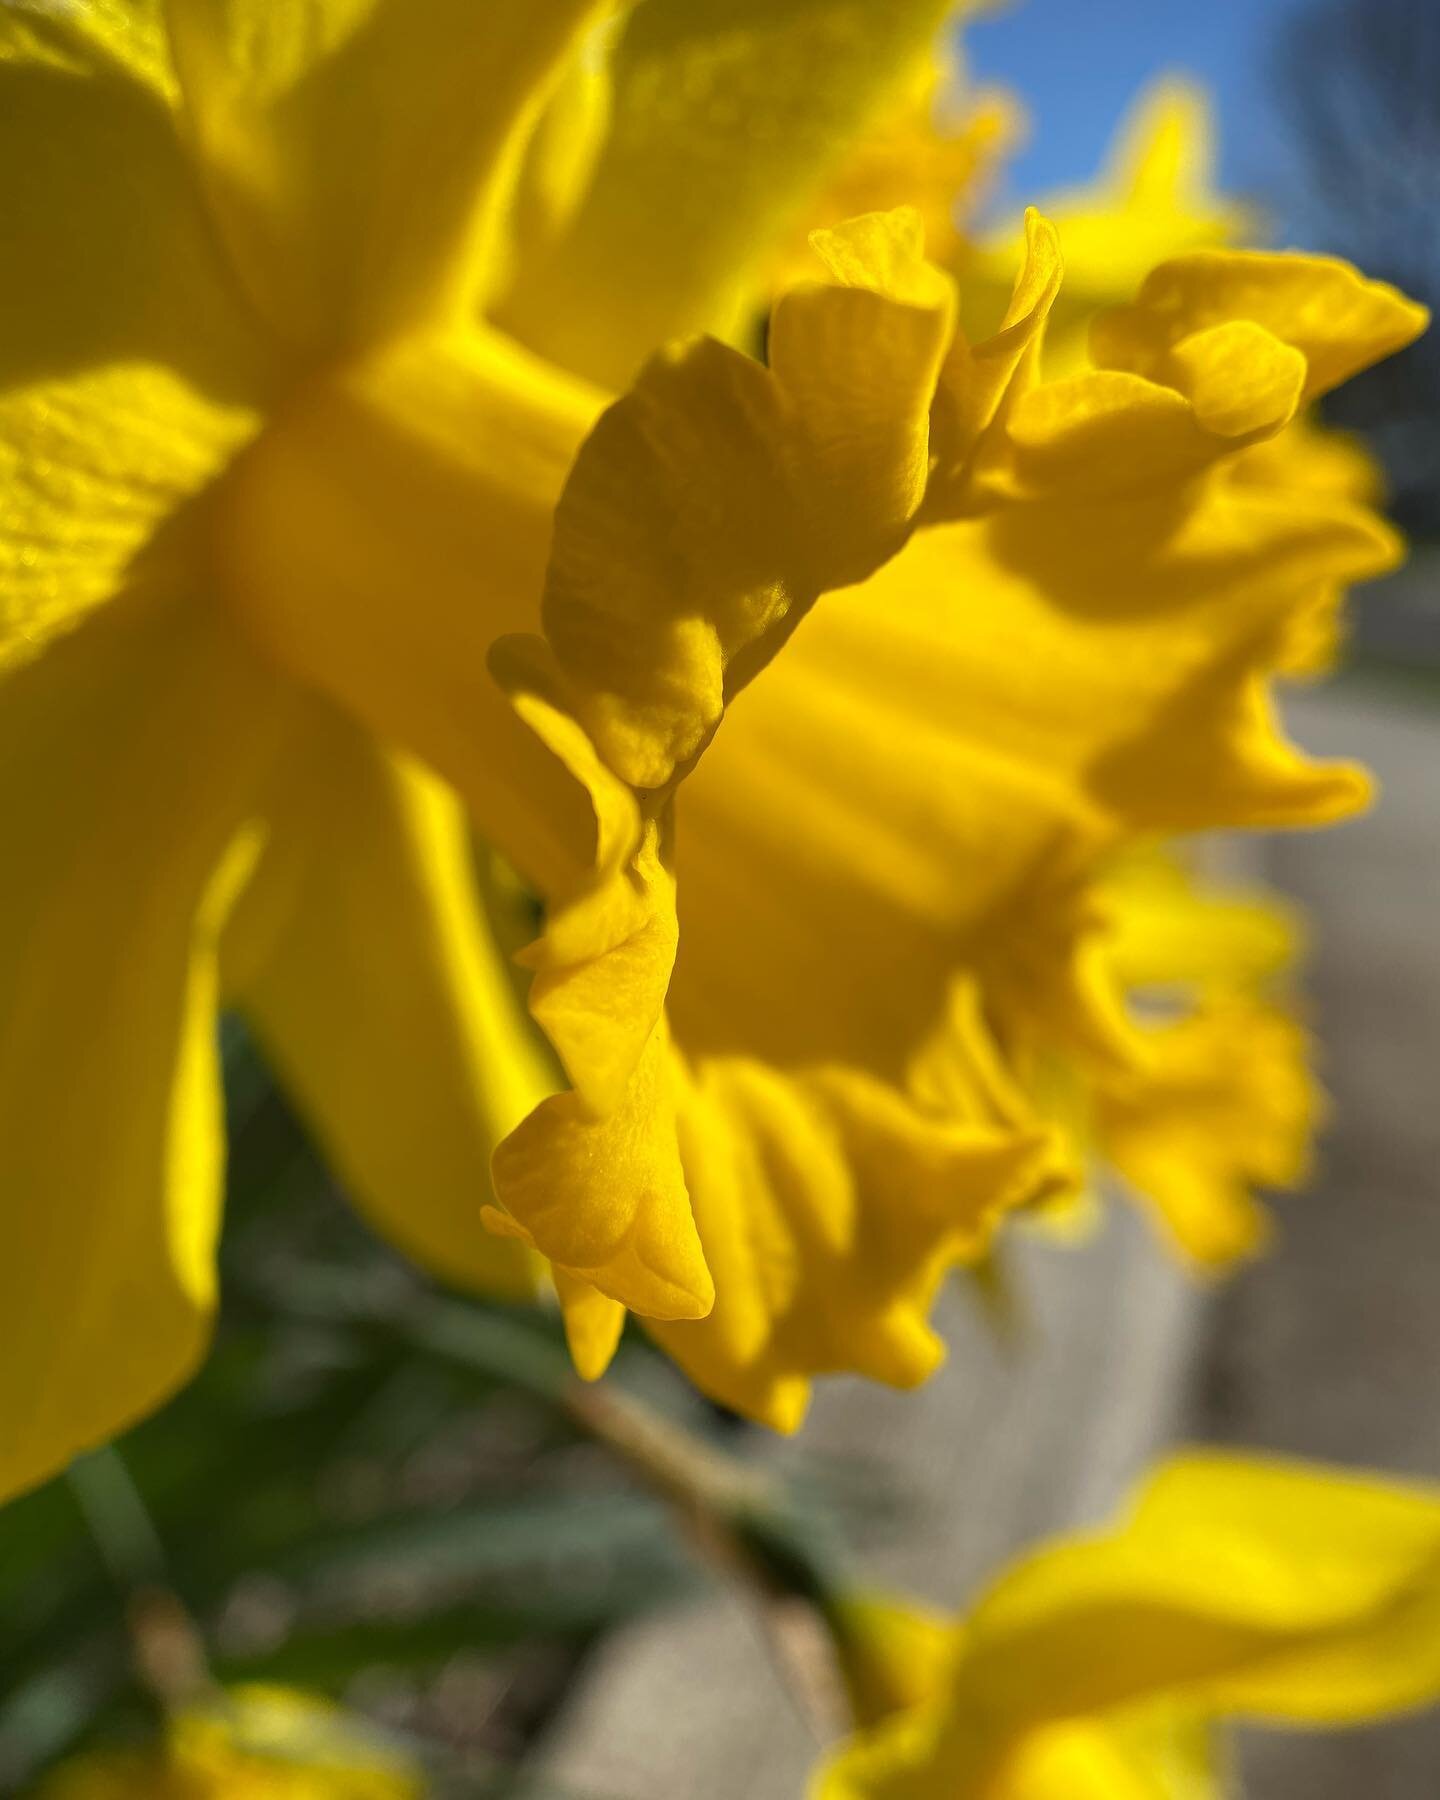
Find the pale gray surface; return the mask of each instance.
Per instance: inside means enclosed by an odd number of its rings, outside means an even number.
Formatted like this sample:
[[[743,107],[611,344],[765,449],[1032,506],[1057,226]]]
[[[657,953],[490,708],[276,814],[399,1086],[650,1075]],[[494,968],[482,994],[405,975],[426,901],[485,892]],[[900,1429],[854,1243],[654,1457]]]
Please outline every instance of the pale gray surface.
[[[917,1501],[903,1531],[867,1550],[873,1576],[954,1604],[1013,1548],[1055,1528],[1103,1514],[1156,1447],[1196,1435],[1440,1478],[1440,778],[1440,714],[1416,711],[1391,695],[1355,690],[1309,699],[1289,714],[1306,746],[1363,757],[1382,777],[1385,799],[1371,816],[1340,831],[1284,839],[1270,849],[1270,872],[1311,909],[1317,939],[1312,984],[1336,1112],[1315,1190],[1284,1205],[1281,1250],[1213,1300],[1190,1290],[1155,1251],[1140,1220],[1117,1208],[1103,1237],[1080,1255],[1027,1246],[1021,1273],[1035,1330],[1024,1354],[1002,1356],[960,1302],[946,1312],[952,1364],[918,1396],[838,1382],[823,1395],[801,1440],[763,1451],[783,1468],[858,1448],[881,1460]],[[543,1765],[567,1790],[622,1800],[799,1800],[814,1746],[775,1673],[751,1611],[731,1593],[618,1635],[552,1733]],[[1435,1800],[1440,1793],[1440,1718],[1310,1739],[1259,1735],[1246,1746],[1247,1800]]]

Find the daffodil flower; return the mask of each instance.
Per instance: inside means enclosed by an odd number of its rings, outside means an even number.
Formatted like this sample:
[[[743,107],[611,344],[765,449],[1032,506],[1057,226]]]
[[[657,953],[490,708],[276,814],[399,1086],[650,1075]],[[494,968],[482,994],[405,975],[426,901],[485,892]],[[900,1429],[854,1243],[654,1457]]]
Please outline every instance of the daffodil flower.
[[[1036,216],[1008,319],[976,347],[955,333],[948,285],[920,256],[915,217],[900,211],[815,237],[832,282],[784,295],[772,315],[767,368],[711,342],[652,364],[585,442],[561,499],[538,640],[499,645],[494,666],[545,741],[598,755],[596,809],[625,822],[574,895],[553,894],[530,1004],[564,1062],[572,1088],[542,1103],[496,1152],[497,1217],[558,1268],[580,1367],[602,1368],[626,1305],[708,1391],[784,1429],[798,1422],[813,1374],[846,1367],[900,1385],[923,1379],[942,1355],[925,1315],[945,1269],[982,1251],[999,1212],[1056,1179],[1021,1073],[1041,1050],[1124,1066],[1135,1034],[1097,960],[1095,875],[1117,842],[1162,830],[1325,822],[1361,803],[1366,784],[1354,768],[1312,766],[1275,734],[1264,681],[1315,586],[1385,567],[1394,546],[1371,514],[1236,480],[1230,460],[1288,424],[1305,395],[1420,322],[1399,298],[1324,260],[1204,252],[1160,266],[1132,304],[1097,325],[1097,367],[1047,383],[1035,353],[1061,275],[1053,231]]]
[[[222,1000],[243,1008],[360,1205],[401,1245],[451,1278],[527,1292],[547,1257],[584,1372],[602,1368],[628,1306],[709,1390],[781,1426],[798,1422],[811,1375],[840,1367],[911,1383],[941,1355],[925,1316],[938,1281],[1049,1175],[1055,1146],[1017,1094],[1011,1062],[1038,1038],[1115,1050],[1125,1025],[1086,962],[1094,860],[1134,831],[1325,821],[1361,800],[1356,771],[1308,764],[1274,734],[1265,687],[1307,602],[1393,560],[1395,543],[1371,514],[1233,472],[1310,397],[1415,335],[1421,311],[1339,263],[1212,253],[1163,264],[1097,332],[1095,367],[1043,381],[1038,348],[1061,278],[1055,234],[1037,217],[1001,328],[974,344],[957,331],[952,281],[924,259],[916,215],[882,212],[818,235],[814,278],[775,303],[762,364],[739,351],[806,204],[927,59],[941,5],[648,0],[623,15],[575,0],[469,7],[452,0],[96,0],[0,14],[0,141],[7,153],[0,405],[0,807],[9,849],[0,957],[0,1155],[5,1313],[0,1486],[23,1487],[156,1404],[200,1356],[211,1311],[223,1155],[213,1018]],[[555,1053],[528,1032],[476,891],[468,834],[501,853],[545,904],[529,1002]],[[493,1149],[496,1238],[477,1228]]]
[[[1177,1456],[1151,1473],[1112,1529],[1043,1545],[1001,1574],[951,1627],[897,1602],[869,1599],[835,1607],[832,1622],[860,1730],[815,1776],[814,1800],[1218,1800],[1231,1791],[1220,1721],[1232,1718],[1316,1729],[1372,1720],[1440,1700],[1440,1491],[1316,1466],[1197,1451]]]

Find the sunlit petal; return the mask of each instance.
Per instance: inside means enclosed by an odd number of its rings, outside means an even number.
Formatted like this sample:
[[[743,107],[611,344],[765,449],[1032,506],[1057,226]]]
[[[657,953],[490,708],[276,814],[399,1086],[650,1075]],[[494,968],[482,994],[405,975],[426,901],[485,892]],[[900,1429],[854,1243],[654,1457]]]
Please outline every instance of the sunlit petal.
[[[9,1493],[45,1477],[152,1408],[188,1375],[205,1348],[214,1300],[213,1256],[223,1181],[223,1132],[216,1048],[216,939],[227,907],[255,847],[241,836],[275,732],[280,699],[271,680],[205,608],[98,616],[0,686],[0,777],[8,852],[0,909],[0,1190],[6,1355],[0,1359],[0,1488]]]

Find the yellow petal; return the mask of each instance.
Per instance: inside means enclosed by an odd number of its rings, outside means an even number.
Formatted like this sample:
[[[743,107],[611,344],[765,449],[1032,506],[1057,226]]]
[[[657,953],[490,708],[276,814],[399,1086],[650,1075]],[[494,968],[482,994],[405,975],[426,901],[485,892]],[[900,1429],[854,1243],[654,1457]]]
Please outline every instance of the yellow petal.
[[[1282,434],[1249,447],[1232,463],[1233,478],[1265,487],[1322,494],[1337,504],[1382,507],[1385,497],[1384,473],[1368,447],[1356,436],[1320,425],[1314,413],[1300,417]]]
[[[614,52],[612,114],[615,122],[583,204],[551,255],[539,261],[508,298],[502,322],[551,360],[616,389],[628,384],[645,358],[671,337],[701,330],[726,331],[752,287],[755,275],[871,120],[883,113],[925,60],[949,0],[832,0],[821,8],[802,0],[774,0],[762,9],[736,0],[654,0],[632,13]]]
[[[925,493],[930,402],[953,320],[950,288],[921,258],[916,218],[903,212],[860,221],[817,240],[835,280],[791,292],[774,312],[768,368],[709,339],[650,363],[631,392],[605,412],[581,450],[560,501],[543,611],[545,634],[576,694],[576,713],[616,773],[637,787],[660,788],[703,750],[729,698],[773,655],[821,590],[863,577],[896,548]]]
[[[181,511],[257,426],[249,410],[209,404],[177,376],[158,365],[115,365],[67,380],[44,381],[0,394],[0,486],[6,497],[0,532],[0,670],[31,657],[59,630],[120,590],[162,586],[196,549],[196,523]]]
[[[1234,1791],[1216,1731],[1208,1722],[1177,1707],[1163,1704],[1122,1709],[1099,1720],[1067,1721],[1037,1730],[994,1785],[993,1800],[1223,1800]]]
[[[1180,1251],[1203,1269],[1222,1269],[1263,1249],[1269,1240],[1269,1219],[1252,1190],[1297,1187],[1308,1173],[1310,1141],[1322,1106],[1309,1066],[1311,1045],[1304,1029],[1280,1008],[1255,1001],[1210,999],[1189,1016],[1145,1032],[1146,1062],[1129,1079],[1104,1082],[1098,1098],[1096,1127],[1102,1152],[1150,1207]]]
[[[1241,239],[1254,231],[1247,210],[1216,191],[1213,182],[1214,145],[1210,108],[1204,92],[1184,82],[1164,78],[1143,90],[1117,129],[1106,167],[1086,186],[1045,195],[1039,204],[1057,228],[1067,264],[1066,287],[1054,310],[1046,348],[1047,371],[1057,377],[1086,367],[1086,336],[1095,307],[1129,298],[1141,280],[1159,262],[1182,252]],[[986,238],[965,259],[966,321],[986,330],[1005,306],[1020,233],[1011,229]]]
[[[952,517],[962,503],[968,463],[984,432],[997,422],[1005,422],[1010,408],[1038,381],[1040,350],[1049,316],[1062,287],[1062,258],[1054,226],[1033,208],[1026,213],[1024,256],[998,330],[972,348],[962,332],[957,332],[943,369],[932,422],[938,466],[933,476],[934,491],[927,501],[927,517]]]
[[[1103,1717],[1068,1720],[1042,1727],[1031,1733],[1004,1767],[980,1781],[961,1784],[927,1766],[933,1754],[934,1709],[919,1709],[894,1720],[886,1731],[857,1740],[840,1758],[823,1766],[810,1790],[812,1800],[1042,1800],[1227,1800],[1234,1790],[1218,1733],[1208,1722],[1172,1705],[1121,1708]]]
[[[36,652],[50,635],[123,585],[141,585],[159,564],[174,568],[185,527],[175,516],[253,430],[267,384],[262,350],[225,277],[176,137],[163,33],[150,9],[103,5],[0,12],[0,170],[5,170],[5,279],[0,284],[0,489],[6,497],[0,529],[0,669]],[[164,543],[150,541],[169,522]],[[145,570],[130,566],[144,552]]]
[[[1148,85],[1114,135],[1105,181],[1120,200],[1138,209],[1179,209],[1218,204],[1210,189],[1213,159],[1212,120],[1204,91],[1183,81],[1165,78]]]
[[[1297,907],[1265,888],[1201,882],[1180,854],[1149,849],[1112,863],[1103,877],[1103,902],[1106,918],[1106,955],[1121,982],[1130,990],[1172,993],[1176,990],[1259,993],[1297,963],[1305,947],[1304,924]]]
[[[230,473],[214,497],[215,557],[231,603],[269,653],[294,675],[335,699],[382,738],[424,758],[461,793],[481,834],[546,892],[590,869],[597,854],[596,798],[560,751],[523,724],[487,668],[487,654],[499,636],[536,629],[555,501],[571,459],[598,406],[598,396],[479,328],[395,345],[299,391]]]
[[[267,0],[170,0],[167,15],[187,117],[204,185],[228,251],[253,303],[277,333],[306,350],[368,344],[423,320],[461,320],[482,282],[487,185],[497,174],[512,134],[532,124],[550,74],[594,6],[593,0],[490,0],[481,8],[462,0],[302,0],[278,7]]]
[[[1102,822],[1078,783],[1042,743],[1027,753],[1017,712],[991,743],[991,714],[1024,704],[1027,655],[1002,668],[973,658],[990,635],[1004,630],[1006,599],[982,553],[930,554],[926,532],[872,582],[829,596],[734,711],[677,797],[676,867],[682,943],[668,1002],[681,1040],[694,1053],[753,1053],[786,1065],[846,1060],[894,1080],[945,1004],[950,972],[980,957],[1000,920],[1011,920],[1033,955],[1045,941],[1031,919],[1072,922],[1075,869],[1062,852],[1100,841]],[[991,621],[986,640],[963,630],[964,609],[974,607]]]
[[[1428,312],[1385,283],[1368,280],[1349,264],[1337,259],[1293,254],[1207,250],[1166,261],[1147,276],[1134,303],[1102,315],[1091,329],[1092,352],[1098,364],[1168,381],[1183,359],[1182,345],[1196,333],[1248,319],[1306,358],[1305,400],[1311,400],[1412,341],[1428,324]]]
[[[280,706],[269,678],[203,609],[104,613],[4,680],[0,693],[0,814],[7,843],[7,872],[0,901],[0,1187],[8,1198],[3,1215],[0,1489],[10,1493],[55,1472],[75,1453],[109,1437],[158,1404],[190,1371],[204,1350],[214,1299],[213,1255],[223,1179],[223,1133],[216,1051],[216,937],[239,872],[229,853],[252,800]]]
[[[1146,499],[1061,508],[1018,506],[981,521],[923,530],[869,582],[827,596],[730,716],[677,796],[677,868],[681,948],[669,1001],[680,1040],[690,1052],[747,1052],[793,1062],[845,1058],[892,1079],[941,1012],[951,971],[975,968],[1054,1030],[1077,934],[1087,926],[1082,892],[1087,863],[1118,830],[1186,829],[1229,822],[1308,822],[1355,806],[1365,789],[1351,769],[1310,765],[1277,737],[1258,686],[1267,612],[1282,631],[1292,583],[1300,596],[1321,571],[1360,573],[1384,561],[1389,547],[1368,525],[1238,499],[1219,487],[1180,525]]]
[[[853,145],[825,183],[805,204],[806,228],[831,225],[861,214],[909,205],[920,211],[931,256],[945,266],[955,266],[960,248],[957,218],[974,213],[1001,159],[1024,133],[1020,105],[1006,90],[974,86],[968,81],[956,31],[942,31],[932,48]],[[778,289],[810,272],[803,232],[796,231],[775,257],[774,284]]]
[[[1306,376],[1305,357],[1252,321],[1237,319],[1193,333],[1176,346],[1161,383],[1122,370],[1089,370],[1028,388],[1010,399],[1002,432],[980,444],[971,478],[975,495],[1022,499],[1054,495],[1103,497],[1175,489],[1188,477],[1283,428],[1294,417]]]
[[[1109,1533],[1044,1547],[1001,1577],[973,1614],[953,1689],[1013,1730],[1040,1719],[1096,1710],[1149,1694],[1189,1695],[1200,1710],[1312,1722],[1355,1720],[1419,1702],[1440,1692],[1440,1493],[1369,1476],[1197,1451],[1161,1466],[1141,1488],[1131,1513]],[[1084,1650],[1099,1640],[1108,1648],[1102,1660]]]
[[[554,1285],[562,1308],[567,1342],[576,1371],[583,1381],[599,1380],[609,1366],[624,1328],[626,1313],[624,1305],[558,1266],[554,1271]]]
[[[992,432],[977,445],[968,498],[962,481],[946,499],[950,518],[973,509],[978,499],[1108,498],[1176,489],[1189,477],[1288,426],[1300,402],[1307,366],[1300,352],[1248,319],[1233,319],[1183,337],[1165,365],[1165,383],[1119,369],[1090,369],[1039,385],[1020,383],[1007,392],[1003,432]]]
[[[1096,682],[1087,716],[1100,714],[1093,695],[1116,682],[1138,681],[1150,697],[1140,702],[1141,733],[1118,732],[1089,765],[1091,792],[1136,825],[1197,830],[1213,824],[1316,823],[1354,810],[1367,797],[1364,777],[1348,765],[1311,765],[1279,734],[1264,678],[1280,659],[1292,615],[1311,600],[1316,583],[1360,580],[1394,564],[1397,542],[1375,517],[1314,502],[1302,493],[1266,494],[1217,480],[1181,513],[1160,495],[1006,510],[993,518],[987,543],[1011,594],[1027,588],[1049,610],[1091,622],[1085,639],[1098,654],[1086,677]],[[1143,662],[1118,648],[1137,631],[1150,645]],[[1142,746],[1151,732],[1164,735],[1165,751],[1147,754]],[[1083,726],[1081,739],[1120,723]],[[1080,719],[1066,705],[1056,720]]]
[[[714,1287],[693,1221],[676,1139],[675,1102],[668,1039],[662,1023],[654,1029],[617,1106],[598,1118],[573,1091],[543,1101],[496,1150],[493,1167],[496,1193],[507,1217],[491,1215],[496,1226],[510,1229],[567,1272],[639,1312],[658,1318],[702,1317],[714,1302]]]
[[[513,1224],[560,1265],[645,1315],[692,1318],[708,1310],[712,1296],[675,1146],[674,1097],[661,1013],[676,947],[668,801],[660,790],[698,756],[731,694],[761,667],[818,592],[874,565],[902,537],[926,487],[929,405],[952,319],[950,285],[923,261],[915,218],[879,215],[817,237],[816,247],[833,280],[787,296],[773,320],[770,369],[710,341],[650,368],[634,392],[604,415],[586,443],[561,500],[543,610],[548,646],[498,645],[494,664],[537,734],[596,792],[604,792],[570,735],[581,724],[610,770],[636,789],[634,808],[648,822],[627,865],[607,869],[603,828],[594,866],[569,887],[551,891],[546,933],[525,959],[538,971],[531,1003],[575,1082],[574,1092],[538,1109],[496,1156],[497,1184]],[[713,551],[726,512],[701,496],[717,444],[736,487],[721,497],[750,527],[747,542],[730,537],[723,561]],[[563,1209],[543,1184],[590,1158]],[[620,1157],[608,1181],[601,1157]]]
[[[1201,426],[1219,437],[1232,438],[1273,432],[1293,419],[1307,375],[1307,363],[1300,351],[1278,339],[1253,319],[1237,318],[1193,332],[1173,347],[1169,370],[1179,389],[1189,397]]]
[[[588,29],[577,34],[516,157],[513,185],[497,209],[503,220],[503,235],[497,236],[494,281],[487,284],[486,309],[488,314],[526,267],[547,255],[571,222],[589,187],[596,163],[613,124],[613,87],[610,52],[623,12],[602,10]]]
[[[1100,887],[1106,926],[1099,953],[1138,1011],[1138,1050],[1131,1066],[1098,1069],[1092,1126],[1098,1147],[1155,1215],[1174,1245],[1201,1270],[1218,1270],[1262,1249],[1269,1239],[1269,1217],[1252,1190],[1297,1187],[1307,1175],[1311,1142],[1324,1102],[1311,1071],[1309,1034],[1287,1008],[1283,979],[1298,957],[1301,933],[1292,912],[1276,897],[1199,882],[1177,857],[1152,853],[1123,860],[1108,871]]]
[[[1244,451],[1231,465],[1231,478],[1266,488],[1305,492],[1318,500],[1323,496],[1333,507],[1382,508],[1385,496],[1384,476],[1374,457],[1359,440],[1302,416],[1278,436],[1259,440]],[[1340,584],[1318,582],[1310,603],[1293,618],[1279,671],[1290,679],[1313,679],[1332,672],[1346,637],[1345,590]]]
[[[1211,1610],[1228,1571],[1245,1569],[1244,1588],[1224,1608],[1264,1639],[1201,1683],[1207,1709],[1250,1718],[1329,1726],[1356,1723],[1435,1702],[1440,1695],[1440,1489],[1365,1473],[1196,1453],[1163,1467],[1140,1493],[1133,1529],[1143,1558],[1165,1558],[1185,1604]]]
[[[705,1392],[779,1430],[794,1430],[802,1420],[812,1376],[851,1371],[900,1388],[916,1385],[935,1370],[945,1350],[927,1321],[941,1279],[956,1263],[980,1254],[1003,1211],[1029,1190],[1044,1146],[1035,1136],[952,1125],[928,1117],[893,1090],[857,1074],[834,1069],[792,1076],[737,1058],[704,1063],[683,1089],[679,1116],[681,1153],[700,1235],[717,1286],[714,1310],[699,1322],[646,1323],[646,1328]]]
[[[243,1009],[356,1201],[387,1238],[445,1279],[505,1296],[533,1293],[538,1270],[520,1246],[497,1239],[481,1222],[494,1146],[559,1080],[512,986],[477,889],[463,816],[454,795],[411,762],[388,755],[340,715],[316,703],[293,732],[264,802],[264,854],[226,930],[223,949],[226,992]]]
[[[0,390],[41,389],[111,366],[170,371],[177,383],[224,403],[252,402],[265,393],[267,364],[261,342],[218,252],[180,142],[167,44],[155,0],[88,0],[85,5],[7,6],[0,14],[0,171],[4,171],[5,279],[0,285]]]
[[[672,971],[678,935],[673,878],[660,853],[657,831],[650,826],[630,866],[618,877],[549,918],[544,936],[521,956],[536,972],[529,999],[531,1014],[545,1030],[583,1103],[596,1114],[608,1112],[621,1102],[627,1084],[660,1020]]]
[[[166,98],[174,87],[164,23],[164,0],[93,0],[83,8],[29,6],[11,9],[0,23],[0,61],[22,62],[74,74],[98,67],[116,76],[130,79]]]
[[[650,910],[644,894],[629,902],[609,878],[626,869],[643,844],[646,827],[636,795],[605,763],[566,703],[565,682],[543,637],[512,633],[493,643],[488,659],[491,672],[516,714],[587,797],[593,830],[588,857],[566,870],[569,882],[541,884],[553,898],[547,921],[547,939],[558,961],[572,961],[626,935]],[[592,884],[582,897],[574,892],[577,877]],[[556,902],[568,890],[569,905],[562,911]]]
[[[1200,87],[1166,77],[1143,88],[1115,133],[1105,168],[1091,188],[1056,196],[1045,205],[1055,216],[1073,266],[1075,284],[1094,305],[1096,298],[1121,295],[1164,256],[1241,237],[1250,224],[1246,210],[1214,188],[1214,125],[1209,99]]]
[[[1014,499],[1041,498],[1057,491],[1103,497],[1175,486],[1228,451],[1228,445],[1203,429],[1191,404],[1173,389],[1119,372],[1091,371],[1045,384],[1018,400],[1011,413],[1003,447],[997,447],[992,467],[982,469],[983,492]]]

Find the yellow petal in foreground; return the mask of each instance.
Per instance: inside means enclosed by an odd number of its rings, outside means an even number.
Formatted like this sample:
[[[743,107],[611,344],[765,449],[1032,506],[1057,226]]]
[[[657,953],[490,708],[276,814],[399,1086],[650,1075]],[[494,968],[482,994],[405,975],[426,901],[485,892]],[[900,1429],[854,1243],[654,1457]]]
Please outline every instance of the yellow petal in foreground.
[[[468,223],[484,209],[488,173],[579,14],[562,6],[467,10],[461,46],[484,65],[492,105],[478,107],[449,33],[464,8],[379,5],[264,7],[223,0],[131,5],[5,9],[0,21],[0,159],[14,173],[5,202],[7,269],[0,300],[0,477],[8,498],[0,557],[0,639],[5,833],[14,857],[3,902],[7,962],[0,976],[5,1267],[11,1283],[0,1485],[29,1483],[154,1405],[192,1366],[206,1341],[223,1156],[214,1050],[217,938],[260,846],[244,828],[267,808],[274,828],[250,909],[273,905],[276,884],[315,887],[293,829],[316,788],[292,782],[289,815],[263,779],[279,714],[307,706],[215,613],[214,525],[227,511],[214,482],[300,384],[304,354],[394,322],[420,291],[437,312],[456,297],[444,275],[470,270]],[[327,819],[357,863],[395,851],[337,930],[288,913],[279,940],[310,983],[288,982],[280,1036],[326,1062],[299,1078],[365,1193],[451,1269],[525,1265],[478,1230],[486,1154],[546,1084],[503,1096],[490,1119],[474,1090],[475,1032],[435,990],[480,978],[460,822],[371,791],[368,817],[342,807]],[[347,944],[395,928],[386,1024],[403,1029],[424,994],[451,1084],[427,1094],[435,1192],[425,1221],[407,1219],[394,1144],[363,1111],[355,1036],[349,1059],[295,1023]],[[460,90],[453,107],[412,105],[438,71]],[[426,151],[463,150],[451,182],[421,176]],[[469,1157],[471,1247],[461,1247],[460,1149]],[[325,288],[334,251],[369,299]],[[333,775],[322,748],[307,775]]]
[[[598,1120],[574,1091],[544,1100],[498,1149],[494,1163],[496,1185],[507,1213],[521,1225],[494,1217],[492,1224],[515,1231],[550,1257],[561,1270],[657,1319],[699,1317],[714,1304],[714,1286],[691,1215],[677,1144],[666,1032],[657,1024],[627,1084],[621,1104]]]
[[[214,406],[163,366],[132,364],[22,385],[0,395],[0,490],[5,496],[5,523],[0,538],[0,672],[38,653],[50,638],[123,588],[165,588],[195,553],[198,520],[185,507],[257,428],[258,417],[245,406]]]
[[[5,280],[0,286],[0,391],[115,377],[126,369],[157,370],[218,406],[261,403],[270,391],[273,362],[219,252],[182,145],[177,95],[162,9],[156,0],[89,0],[84,6],[7,6],[0,15],[0,165],[9,175],[4,188]]]
[[[380,737],[423,758],[459,792],[478,831],[545,891],[592,862],[596,824],[585,790],[552,750],[521,724],[487,670],[487,654],[497,637],[532,624],[549,548],[553,507],[573,455],[598,410],[599,395],[481,327],[410,338],[301,386],[227,475],[213,498],[215,575],[247,628],[292,677],[327,694]]]
[[[191,1370],[205,1349],[214,1301],[213,1257],[223,1178],[223,1130],[215,1035],[218,932],[254,848],[239,839],[273,750],[285,697],[245,647],[203,603],[149,612],[109,608],[6,680],[0,719],[0,779],[8,855],[0,914],[0,1170],[0,1265],[7,1350],[0,1362],[0,1490],[21,1488],[148,1411]]]
[[[7,7],[0,14],[0,168],[13,172],[4,195],[5,272],[0,287],[0,489],[5,501],[0,543],[0,671],[40,651],[50,636],[123,587],[157,583],[184,560],[196,521],[177,516],[254,431],[271,386],[267,350],[227,281],[180,147],[164,30],[153,9],[109,4],[47,10]],[[203,319],[204,330],[177,335],[175,321]]]
[[[1428,323],[1428,312],[1387,284],[1369,280],[1340,259],[1293,254],[1209,250],[1175,258],[1147,275],[1133,304],[1100,315],[1092,330],[1092,351],[1099,365],[1134,372],[1185,389],[1193,386],[1188,357],[1202,336],[1244,321],[1291,346],[1305,358],[1304,400],[1316,399],[1373,362],[1409,344]]]
[[[542,614],[546,636],[576,695],[577,714],[611,767],[634,787],[660,788],[703,750],[728,700],[774,655],[820,592],[863,577],[899,545],[924,495],[928,470],[930,405],[953,323],[953,295],[945,278],[924,262],[917,218],[903,210],[816,235],[816,248],[833,278],[790,292],[775,309],[766,366],[707,339],[648,366],[632,390],[603,415],[581,451],[561,498]],[[729,535],[730,552],[718,567],[711,558],[719,535]]]
[[[1150,1795],[1166,1800],[1220,1789],[1184,1786],[1184,1779],[1214,1780],[1196,1730],[1205,1719],[1230,1716],[1293,1724],[1334,1725],[1383,1716],[1440,1698],[1440,1492],[1305,1465],[1196,1452],[1159,1467],[1113,1530],[1044,1547],[1001,1575],[968,1617],[942,1694],[857,1739],[819,1772],[816,1800],[1060,1800],[1060,1796]]]
[[[626,1321],[626,1308],[585,1281],[557,1266],[553,1270],[555,1290],[562,1309],[567,1343],[577,1373],[584,1381],[598,1380],[606,1371],[617,1349]]]
[[[390,755],[342,716],[316,700],[299,715],[263,797],[264,851],[223,936],[222,970],[227,998],[243,1010],[351,1194],[393,1243],[446,1280],[516,1296],[534,1293],[537,1269],[522,1249],[483,1230],[484,1181],[494,1147],[558,1082],[558,1072],[541,1050],[488,927],[463,816],[454,795],[410,760]]]

